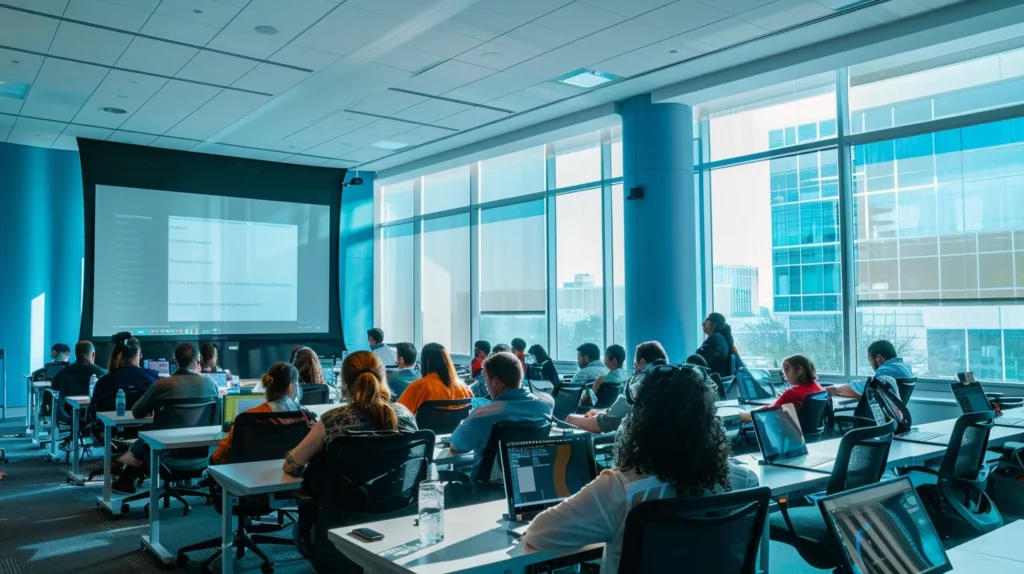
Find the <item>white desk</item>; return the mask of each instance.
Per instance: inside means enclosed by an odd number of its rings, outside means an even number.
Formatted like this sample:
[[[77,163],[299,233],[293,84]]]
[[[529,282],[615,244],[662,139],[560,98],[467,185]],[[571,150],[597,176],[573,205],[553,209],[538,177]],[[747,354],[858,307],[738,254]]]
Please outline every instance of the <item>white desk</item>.
[[[318,405],[313,405],[305,406],[304,408],[309,411],[315,413],[318,417],[322,417],[324,413],[339,407],[344,406],[344,404],[322,404]]]
[[[171,563],[174,556],[161,545],[159,537],[160,507],[160,459],[162,451],[186,448],[217,445],[223,434],[220,425],[200,427],[146,431],[139,433],[140,439],[150,446],[150,485],[149,516],[150,528],[149,535],[142,535],[142,544],[159,558],[165,565]]]
[[[97,498],[97,506],[104,509],[113,516],[121,515],[122,510],[119,498],[115,506],[111,493],[111,484],[112,478],[110,472],[112,455],[111,447],[113,427],[122,426],[138,426],[152,423],[152,416],[136,420],[129,409],[124,416],[118,416],[116,411],[98,412],[97,417],[104,427],[104,457],[103,461],[104,479],[102,496]]]
[[[296,490],[301,487],[302,479],[286,474],[282,471],[283,459],[211,466],[206,472],[222,486],[222,503],[221,530],[222,538],[221,571],[225,574],[232,574],[235,555],[233,549],[235,527],[232,509],[240,496],[267,494]]]
[[[26,413],[26,434],[31,437],[33,444],[41,447],[48,439],[44,436],[41,440],[39,434],[41,426],[40,420],[42,403],[42,393],[50,388],[51,384],[49,381],[45,381],[31,382],[31,376],[27,376],[28,386],[28,396],[29,407]]]
[[[1024,547],[1020,544],[1024,536],[1024,521],[1017,521],[958,546],[947,553],[956,573],[1003,572],[1007,573],[1024,571]]]
[[[47,387],[42,391],[50,394],[51,398],[50,430],[49,449],[46,456],[53,462],[59,461],[63,456],[59,448],[58,415],[58,411],[62,410],[62,406],[58,400],[59,394],[50,387]]]
[[[65,402],[72,408],[71,418],[70,465],[70,469],[67,473],[67,481],[78,486],[84,486],[85,480],[79,473],[80,462],[79,451],[80,413],[82,408],[87,408],[91,401],[90,397],[86,395],[80,396],[70,396],[65,398]]]

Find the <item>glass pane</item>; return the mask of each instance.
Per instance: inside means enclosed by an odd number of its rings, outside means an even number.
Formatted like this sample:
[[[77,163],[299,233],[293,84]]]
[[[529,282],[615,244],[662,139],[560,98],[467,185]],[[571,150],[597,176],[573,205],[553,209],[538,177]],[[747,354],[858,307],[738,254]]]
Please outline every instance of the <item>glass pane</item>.
[[[529,344],[538,343],[547,346],[546,305],[547,300],[546,281],[546,224],[544,199],[504,207],[481,210],[480,239],[480,285],[481,333],[483,338],[492,342],[510,342],[513,337],[523,337]]]
[[[563,188],[597,181],[601,179],[601,163],[600,132],[585,135],[561,141],[555,144],[555,172],[556,188]]]
[[[604,339],[602,232],[602,201],[600,187],[589,190],[561,195],[556,198],[557,259],[558,347],[556,360],[573,360],[577,357],[576,348],[584,343],[595,343],[602,348]]]
[[[1020,118],[853,147],[853,169],[858,300],[935,300],[1004,299],[1024,296],[1024,270],[1017,272],[1018,254],[1024,254],[1024,120]]]
[[[544,147],[540,146],[482,161],[480,169],[480,203],[487,202],[540,192],[546,190]]]
[[[613,270],[613,290],[614,329],[611,342],[625,346],[625,285],[624,218],[624,190],[621,184],[612,185],[612,228]]]
[[[1019,48],[1020,27],[1011,27],[977,36],[901,54],[850,68],[850,120],[848,129],[852,134],[924,122],[931,120],[1024,103],[1024,49]]]
[[[611,164],[610,169],[612,178],[623,177],[623,151],[621,126],[612,128],[611,137],[611,147],[610,151],[611,159]]]
[[[413,223],[383,228],[382,235],[380,273],[377,284],[381,292],[380,327],[385,333],[386,341],[413,341],[413,335]]]
[[[415,179],[405,181],[391,185],[381,186],[380,191],[381,208],[380,212],[381,222],[386,222],[406,219],[413,216],[413,199]]]
[[[837,151],[831,150],[711,170],[713,293],[713,310],[728,317],[740,355],[749,367],[780,368],[782,359],[797,352],[808,356],[822,373],[842,372],[842,350],[841,283],[838,264],[839,242],[838,198],[826,191],[826,183],[835,179],[830,167],[837,165]]]
[[[829,73],[719,100],[700,106],[699,115],[709,120],[711,162],[829,138],[836,137],[835,73]]]
[[[468,206],[470,202],[470,167],[468,165],[429,175],[423,177],[422,202],[422,213],[426,214],[461,207]]]
[[[469,354],[471,350],[470,333],[470,217],[468,213],[423,221],[421,272],[421,312],[424,343],[437,342],[443,344],[450,352]]]
[[[867,346],[875,340],[884,339],[893,342],[899,356],[912,367],[917,376],[954,379],[957,373],[970,369],[982,381],[1024,381],[1024,308],[1014,305],[972,305],[954,306],[916,305],[912,306],[863,306],[858,309],[858,372],[863,375],[871,373],[866,357]]]

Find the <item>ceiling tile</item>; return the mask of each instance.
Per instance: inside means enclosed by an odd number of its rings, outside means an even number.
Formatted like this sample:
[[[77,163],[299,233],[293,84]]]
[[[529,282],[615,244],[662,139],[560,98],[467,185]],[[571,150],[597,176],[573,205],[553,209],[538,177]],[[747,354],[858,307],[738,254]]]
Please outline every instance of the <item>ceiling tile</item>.
[[[463,54],[459,55],[456,59],[460,61],[486,67],[493,70],[503,70],[527,60],[537,55],[536,51],[523,52],[508,46],[501,46],[496,44],[497,37],[494,41],[484,43]]]
[[[204,140],[212,137],[269,101],[269,97],[229,90],[223,90],[188,116],[166,131],[167,135],[183,138]]]
[[[533,95],[547,103],[578,95],[586,91],[582,89],[556,82],[543,82],[522,90],[516,93]]]
[[[140,37],[135,37],[116,63],[118,67],[170,76],[174,75],[198,53],[196,49],[178,44]]]
[[[676,1],[674,0],[580,0],[585,4],[599,8],[628,18],[632,18],[639,15]]]
[[[632,53],[657,62],[663,65],[677,62],[691,58],[713,51],[715,47],[689,39],[691,33],[684,33],[637,50]]]
[[[152,13],[155,4],[140,3],[136,6],[113,3],[105,0],[71,0],[63,14],[65,18],[82,21],[126,31],[138,32]]]
[[[429,53],[448,58],[454,57],[480,44],[482,40],[441,29],[433,28],[424,31],[415,37],[404,42],[406,46]]]
[[[165,85],[167,80],[143,74],[115,70],[111,70],[74,119],[75,123],[116,129]],[[101,111],[101,107],[116,107],[126,110],[127,114],[113,114]]]
[[[190,0],[186,2],[179,0],[163,0],[154,14],[218,29],[223,28],[240,12],[240,7],[215,0]]]
[[[563,61],[545,54],[509,68],[506,72],[540,81],[547,81],[571,71],[578,66],[574,66]],[[611,54],[601,59],[607,59],[617,54]]]
[[[488,41],[530,21],[532,18],[512,17],[498,14],[492,11],[485,10],[476,6],[470,6],[437,25],[439,28],[465,36],[471,37],[481,41]]]
[[[584,37],[624,21],[626,17],[578,2],[574,2],[551,13],[534,22],[541,26],[580,37]]]
[[[409,146],[420,145],[432,141],[451,135],[456,132],[430,126],[421,126],[401,134],[401,141]]]
[[[42,53],[46,53],[58,26],[58,20],[42,16],[4,8],[0,8],[0,36],[3,40],[4,45],[14,48]]]
[[[4,0],[4,4],[16,7],[23,8],[39,12],[58,16],[62,15],[68,3],[68,0]]]
[[[368,30],[384,30],[380,35],[399,25],[399,21],[384,16],[345,6],[340,6],[294,39],[294,45],[339,55],[347,55],[365,46],[373,37]],[[350,17],[368,27],[364,29],[346,19]]]
[[[273,54],[268,60],[273,62],[296,66],[307,69],[318,70],[322,69],[330,65],[339,59],[339,55],[299,46],[294,41]]]
[[[344,5],[399,19],[407,19],[430,7],[429,3],[422,0],[389,0],[385,1],[377,0],[348,0]]]
[[[693,0],[678,0],[678,1],[635,18],[637,22],[643,24],[668,31],[677,34],[698,28],[729,17],[728,13]]]
[[[183,151],[187,151],[203,142],[200,141],[163,136],[158,138],[149,144],[150,146]]]
[[[366,147],[344,154],[343,158],[350,161],[361,162],[372,161],[386,156],[393,155],[394,151],[378,149],[371,147]]]
[[[354,111],[382,115],[390,115],[429,100],[426,97],[389,90],[374,93],[347,109]]]
[[[154,13],[143,27],[141,32],[151,36],[194,45],[204,46],[219,32],[219,28]]]
[[[490,69],[454,60],[449,60],[422,73],[411,78],[399,86],[408,90],[433,94],[440,94],[495,73]]]
[[[343,112],[338,112],[317,120],[311,124],[287,136],[284,140],[287,144],[292,145],[296,148],[304,151],[322,144],[377,120],[373,117]],[[319,154],[330,157],[334,155]]]
[[[107,65],[113,65],[125,51],[132,39],[130,35],[64,21],[60,23],[48,53],[54,55]]]
[[[698,0],[698,1],[734,15],[739,14],[773,2],[776,0]],[[853,0],[840,0],[849,5]]]
[[[539,18],[564,6],[570,4],[574,0],[518,0],[514,1],[502,0],[479,0],[473,5],[483,10],[490,11],[505,17],[511,17],[529,21]]]
[[[278,95],[283,93],[295,85],[310,77],[310,73],[271,64],[262,63],[233,84],[232,87]]]
[[[396,46],[379,55],[375,59],[378,63],[406,71],[413,72],[417,72],[436,64],[443,59],[439,56],[403,46]]]
[[[7,137],[7,142],[42,147],[49,147],[61,133],[65,127],[65,123],[21,117],[16,120]]]
[[[44,61],[44,56],[0,48],[0,79],[7,82],[32,84]]]
[[[389,138],[396,138],[401,134],[417,127],[408,123],[387,119],[380,119],[372,123],[343,135],[339,137],[343,141],[360,146],[370,145]]]
[[[745,21],[768,30],[775,31],[832,14],[831,10],[820,4],[809,0],[779,0],[772,3],[743,13],[740,18]]]
[[[262,13],[272,18],[271,23],[283,20],[290,20],[300,24],[304,27],[312,25],[332,10],[337,8],[338,4],[328,0],[289,0],[285,3],[278,0],[252,0],[245,9]]]
[[[321,24],[328,24],[332,26],[335,34],[345,34],[354,32],[360,37],[374,39],[394,31],[401,23],[401,19],[394,18],[342,4],[328,16],[322,20]]]
[[[627,53],[594,65],[595,68],[603,72],[607,72],[624,77],[629,77],[652,69],[663,65],[658,62],[635,53]]]
[[[288,157],[284,159],[284,162],[297,165],[318,166],[322,166],[329,159],[319,157],[297,154]]]
[[[192,150],[199,153],[205,153],[266,161],[282,161],[291,155],[290,153],[225,144],[213,143],[202,143]]]
[[[256,66],[257,62],[250,59],[241,58],[211,51],[202,50],[178,72],[175,76],[179,78],[223,86],[230,85]]]
[[[590,41],[617,48],[621,51],[631,51],[660,41],[672,36],[672,33],[630,20],[616,25],[591,35],[585,38]]]
[[[576,68],[589,65],[609,59],[626,51],[622,49],[592,42],[588,40],[582,39],[551,51],[543,56],[566,64],[566,68],[563,73],[571,71]]]
[[[158,134],[162,134],[184,119],[220,92],[218,88],[170,79],[162,89],[120,126],[123,129]]]
[[[330,159],[323,163],[320,167],[342,169],[347,169],[358,165],[354,162],[336,159]]]
[[[274,18],[247,8],[242,11],[206,45],[209,47],[247,56],[265,59],[281,48],[306,29],[307,25],[293,20]],[[278,34],[268,35],[257,32],[256,27],[270,25],[278,30]]]
[[[7,138],[15,123],[17,118],[11,115],[0,115],[0,141],[6,141]],[[6,98],[0,98],[1,100]]]
[[[66,122],[72,120],[89,98],[108,72],[106,68],[51,58],[47,58],[33,84],[21,109],[21,113],[25,115]]]
[[[470,109],[471,106],[443,100],[431,99],[424,102],[408,108],[392,115],[391,117],[423,123],[432,123],[436,120]]]
[[[500,72],[443,94],[450,98],[463,100],[475,103],[484,103],[507,94],[512,93],[530,86],[536,84],[538,80],[504,72]]]
[[[23,105],[23,100],[19,99],[4,97],[0,97],[0,114],[17,114],[19,113]],[[0,115],[0,119],[5,116]]]
[[[68,124],[64,129],[61,135],[64,136],[79,137],[97,140],[104,140],[112,134],[113,130],[89,126],[85,126],[73,124]]]
[[[356,144],[344,141],[339,138],[334,138],[330,140],[305,151],[305,153],[327,157],[337,157],[345,153],[355,150],[365,144]]]
[[[476,127],[483,124],[506,118],[510,115],[505,113],[483,108],[472,108],[470,109],[437,121],[436,125],[453,128],[460,130],[464,130]]]
[[[128,131],[115,131],[106,139],[109,141],[143,146],[151,144],[157,137],[157,136],[149,134],[139,133]]]
[[[497,46],[507,46],[516,50],[538,55],[571,42],[578,38],[574,36],[531,23],[527,23],[492,40],[491,43]]]
[[[713,23],[699,29],[688,32],[682,35],[692,37],[692,39],[717,48],[725,48],[757,37],[769,33],[766,29],[756,26],[736,17],[731,18]]]

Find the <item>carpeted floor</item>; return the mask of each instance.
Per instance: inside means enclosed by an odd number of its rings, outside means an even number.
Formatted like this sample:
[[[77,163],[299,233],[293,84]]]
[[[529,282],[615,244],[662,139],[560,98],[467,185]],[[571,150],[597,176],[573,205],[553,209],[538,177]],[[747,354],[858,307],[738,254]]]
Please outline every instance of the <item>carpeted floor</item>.
[[[0,482],[0,574],[39,573],[164,572],[162,565],[150,554],[140,549],[140,536],[148,531],[148,522],[143,516],[144,500],[134,504],[130,513],[116,520],[97,508],[96,499],[103,493],[101,480],[78,487],[66,483],[63,464],[46,461],[42,451],[32,446],[28,439],[8,436],[23,430],[23,418],[20,423],[0,425],[0,448],[6,448],[10,463],[0,467],[8,476]],[[161,510],[161,536],[164,546],[173,552],[179,547],[219,536],[219,515],[203,501],[196,499],[191,516],[182,516],[180,504],[172,501],[171,509]],[[311,566],[291,546],[262,546],[274,562],[277,573],[311,572]],[[790,547],[772,543],[772,569],[792,574],[806,574],[824,572],[807,566]],[[236,573],[260,572],[260,560],[248,553],[244,559],[235,562]],[[200,572],[199,566],[213,551],[193,553],[188,567],[177,571]],[[83,463],[82,470],[101,464],[102,451],[96,451],[97,456]],[[213,564],[215,572],[220,570],[218,561]]]

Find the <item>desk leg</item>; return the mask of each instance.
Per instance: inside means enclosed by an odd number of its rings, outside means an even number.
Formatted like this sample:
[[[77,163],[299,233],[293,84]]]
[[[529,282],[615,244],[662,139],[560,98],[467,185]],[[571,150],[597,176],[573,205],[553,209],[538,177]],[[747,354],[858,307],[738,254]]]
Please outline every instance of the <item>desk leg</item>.
[[[161,544],[159,538],[160,504],[160,478],[159,471],[160,467],[159,460],[162,451],[155,449],[150,450],[151,481],[149,505],[149,511],[150,531],[148,535],[142,535],[143,546],[152,552],[165,564],[171,564],[173,556]]]
[[[770,535],[770,530],[768,517],[766,515],[766,518],[762,534],[759,552],[759,566],[758,571],[764,574],[768,574],[769,570]]]
[[[49,456],[51,460],[55,462],[59,460],[60,458],[58,439],[59,433],[58,434],[57,411],[59,406],[57,403],[57,397],[51,393],[52,399],[50,422],[50,445]]]
[[[35,432],[36,427],[33,426],[33,415],[34,411],[33,406],[34,402],[33,391],[33,386],[31,383],[31,377],[26,377],[26,396],[27,402],[26,419],[25,423],[26,427],[26,434],[32,438],[35,445],[36,441]]]
[[[120,505],[115,509],[111,502],[112,477],[110,471],[112,459],[111,444],[113,426],[104,424],[104,449],[103,466],[104,474],[103,491],[102,496],[98,498],[97,505],[107,510],[111,515],[116,516],[120,515]]]
[[[85,482],[83,478],[79,475],[79,454],[78,439],[80,430],[79,427],[79,415],[80,407],[72,405],[72,409],[71,442],[70,457],[71,466],[68,472],[68,481],[78,486],[83,486]]]
[[[44,441],[41,441],[39,437],[40,427],[41,396],[37,391],[34,386],[31,386],[30,395],[30,400],[32,404],[32,417],[33,415],[32,431],[31,435],[33,444],[37,445],[41,448]]]
[[[221,531],[222,537],[221,570],[222,574],[232,574],[233,570],[233,564],[235,557],[234,548],[234,525],[233,508],[238,498],[230,494],[227,488],[222,488],[222,504]]]

